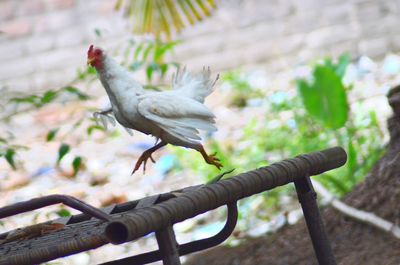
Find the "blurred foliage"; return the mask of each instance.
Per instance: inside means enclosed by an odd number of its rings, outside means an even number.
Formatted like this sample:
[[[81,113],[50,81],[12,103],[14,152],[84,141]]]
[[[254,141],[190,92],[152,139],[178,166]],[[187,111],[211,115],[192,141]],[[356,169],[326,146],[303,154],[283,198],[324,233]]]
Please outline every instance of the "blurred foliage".
[[[239,71],[229,71],[231,72],[224,73],[221,77],[221,81],[227,85],[231,91],[230,106],[241,108],[248,106],[249,100],[254,99],[261,98],[264,96],[265,92],[262,90],[253,86],[249,82],[248,77],[246,74]]]
[[[57,163],[58,165],[63,158],[70,150],[70,146],[68,144],[62,143],[60,147],[59,146],[58,154]]]
[[[0,157],[3,157],[13,170],[17,170],[17,164],[16,159],[17,155],[17,151],[24,150],[28,148],[25,146],[13,144],[14,139],[13,139],[12,135],[8,135],[5,137],[0,137]]]
[[[7,122],[14,116],[24,112],[27,112],[39,109],[57,101],[61,102],[81,100],[82,101],[89,99],[89,95],[77,88],[71,85],[52,90],[47,90],[43,92],[39,92],[34,94],[22,95],[10,98],[7,103],[13,106],[13,112],[4,114],[0,119]],[[0,157],[3,157],[15,171],[17,168],[15,158],[18,151],[29,149],[25,146],[15,145],[11,143],[16,139],[10,134],[4,138],[0,138]],[[56,163],[58,165],[61,160],[69,150],[69,146],[65,144],[60,144],[58,159]],[[47,134],[45,140],[48,142],[55,140],[59,127],[55,129],[51,129]]]
[[[10,103],[15,103],[18,105],[22,104],[26,104],[34,107],[39,108],[50,103],[63,96],[70,95],[74,96],[80,100],[88,100],[89,96],[77,88],[72,86],[68,86],[55,90],[48,90],[40,94],[27,95],[16,97],[10,99]]]
[[[319,65],[315,67],[313,74],[313,82],[310,83],[305,80],[298,80],[297,85],[305,108],[309,115],[321,122],[322,122],[325,127],[333,129],[338,129],[344,126],[348,118],[348,107],[345,89],[340,78],[333,70],[325,66]]]
[[[139,34],[154,34],[157,39],[165,39],[170,40],[174,32],[177,33],[181,32],[183,29],[189,25],[193,25],[198,22],[211,15],[212,11],[216,8],[216,2],[213,0],[117,0],[115,6],[115,10],[123,10],[126,16],[132,20],[133,32]]]
[[[176,41],[164,42],[157,40],[145,40],[138,42],[138,43],[132,40],[128,42],[128,46],[123,52],[125,60],[123,63],[126,67],[132,71],[144,70],[146,74],[147,80],[149,84],[155,79],[154,74],[157,73],[158,75],[158,79],[162,80],[167,72],[171,66],[178,68],[180,63],[174,62],[168,62],[165,60],[165,56],[173,52],[174,48],[182,42]],[[149,85],[149,88],[154,88],[154,86]]]
[[[60,207],[60,209],[56,211],[56,213],[60,218],[67,217],[71,216],[72,215],[69,210],[65,209],[63,205],[61,209]]]
[[[363,179],[383,153],[383,134],[378,123],[375,110],[365,108],[361,102],[350,105],[347,100],[347,95],[352,87],[346,87],[342,81],[349,59],[349,55],[343,55],[334,63],[330,58],[314,66],[310,80],[296,80],[297,90],[269,92],[264,89],[261,104],[253,108],[258,108],[260,114],[249,122],[241,131],[241,136],[230,143],[225,141],[223,146],[210,138],[210,153],[217,152],[225,169],[236,168],[236,174],[304,153],[311,152],[339,145],[345,148],[348,154],[348,161],[345,166],[329,172],[315,178],[327,187],[330,191],[339,196],[346,194],[359,182]],[[222,75],[222,80],[228,83],[229,91],[233,96],[243,97],[243,103],[251,99],[250,95],[257,97],[261,90],[252,86],[243,73],[235,71]],[[218,170],[204,163],[195,152],[187,152],[179,148],[172,148],[185,169],[200,173],[209,181],[218,174]],[[280,210],[282,195],[295,195],[292,185],[287,185],[265,193],[265,203],[270,207],[269,211]],[[242,206],[254,212],[254,207],[247,203],[241,203]],[[243,104],[239,104],[237,111],[239,116]],[[238,101],[232,100],[233,105]],[[226,88],[226,83],[221,85]]]
[[[76,156],[72,162],[73,170],[73,176],[75,176],[78,172],[82,165],[82,158],[80,156]]]
[[[11,167],[15,170],[16,168],[14,158],[15,154],[15,150],[13,149],[7,149],[3,155],[4,155],[4,157]]]

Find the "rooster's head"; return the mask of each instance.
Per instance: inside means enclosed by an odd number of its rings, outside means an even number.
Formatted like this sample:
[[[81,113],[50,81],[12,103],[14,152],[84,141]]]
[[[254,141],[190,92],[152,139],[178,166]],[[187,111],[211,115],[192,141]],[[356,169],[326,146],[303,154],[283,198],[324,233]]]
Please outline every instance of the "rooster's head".
[[[87,61],[88,65],[90,65],[96,68],[100,68],[102,65],[103,60],[103,56],[104,54],[102,49],[94,47],[93,45],[90,45],[88,52],[88,56]]]

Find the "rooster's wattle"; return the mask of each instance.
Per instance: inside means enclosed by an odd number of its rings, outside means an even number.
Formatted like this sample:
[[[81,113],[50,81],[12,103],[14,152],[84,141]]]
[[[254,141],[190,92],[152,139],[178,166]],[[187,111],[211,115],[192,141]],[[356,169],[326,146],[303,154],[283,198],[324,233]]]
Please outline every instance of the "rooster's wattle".
[[[145,90],[141,84],[131,78],[130,73],[109,56],[101,48],[96,48],[91,45],[88,51],[88,63],[97,69],[98,76],[107,93],[111,103],[111,109],[116,119],[122,126],[152,135],[161,141],[141,154],[131,174],[138,170],[143,162],[144,171],[148,158],[153,162],[152,153],[168,143],[193,149],[200,152],[206,162],[220,169],[222,166],[219,159],[214,154],[208,155],[200,141],[199,130],[210,131],[215,131],[215,115],[203,104],[205,98],[212,92],[216,80],[211,80],[211,74],[209,69],[199,74],[194,76],[185,70],[177,72],[172,81],[172,90],[159,92]]]

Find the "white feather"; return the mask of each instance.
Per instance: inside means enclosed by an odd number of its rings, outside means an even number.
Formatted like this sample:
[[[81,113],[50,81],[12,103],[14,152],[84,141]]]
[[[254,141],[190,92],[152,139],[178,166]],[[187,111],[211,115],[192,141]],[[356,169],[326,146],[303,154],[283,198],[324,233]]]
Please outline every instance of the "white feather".
[[[192,98],[199,102],[203,103],[205,98],[211,93],[212,93],[214,89],[214,85],[218,78],[218,77],[214,80],[211,79],[211,73],[210,68],[205,69],[200,73],[196,75],[193,75],[185,69],[187,68],[185,66],[182,70],[178,69],[177,74],[173,76],[172,81],[172,85],[173,89],[179,91],[180,94],[187,97]]]
[[[213,125],[215,122],[213,113],[206,107],[202,104],[190,98],[184,97],[172,91],[167,92],[149,93],[138,97],[139,101],[138,109],[141,115],[157,124],[161,128],[168,133],[180,139],[192,143],[197,141],[193,140],[201,140],[198,130],[215,131],[216,127]]]

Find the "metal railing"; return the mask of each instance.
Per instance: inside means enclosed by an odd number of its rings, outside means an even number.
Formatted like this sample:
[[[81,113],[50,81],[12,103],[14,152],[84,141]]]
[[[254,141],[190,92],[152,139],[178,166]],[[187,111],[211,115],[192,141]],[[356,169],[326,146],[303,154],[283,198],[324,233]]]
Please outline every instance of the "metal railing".
[[[294,182],[297,194],[302,207],[309,232],[319,264],[330,265],[336,264],[317,204],[316,197],[309,177],[341,166],[346,162],[347,156],[344,150],[340,146],[318,152],[302,155],[247,172],[238,175],[213,184],[190,187],[177,191],[147,197],[141,200],[126,203],[100,210],[68,196],[56,195],[36,199],[0,208],[0,218],[2,218],[56,203],[63,203],[71,207],[78,209],[84,213],[61,220],[67,227],[52,233],[21,241],[9,242],[0,245],[0,264],[33,264],[46,261],[98,247],[107,243],[120,244],[135,240],[150,233],[155,232],[159,250],[109,262],[102,264],[144,264],[161,260],[167,265],[173,265],[180,264],[180,256],[208,248],[220,244],[232,233],[237,221],[237,211],[236,202],[240,199],[290,183]],[[179,222],[227,204],[228,210],[227,221],[223,229],[213,237],[183,244],[177,244],[172,225]],[[8,236],[0,234],[0,239]]]

